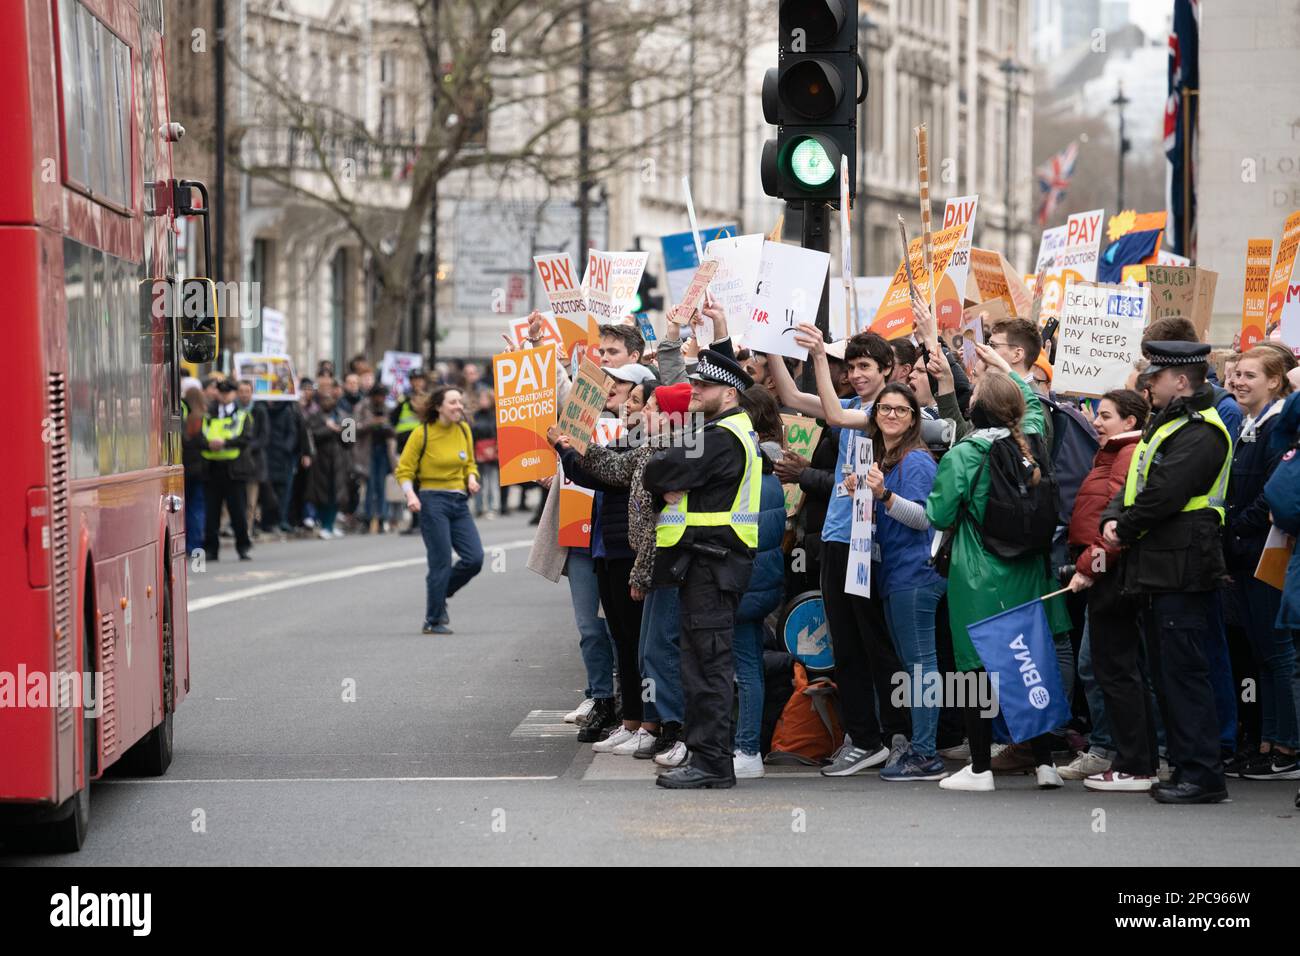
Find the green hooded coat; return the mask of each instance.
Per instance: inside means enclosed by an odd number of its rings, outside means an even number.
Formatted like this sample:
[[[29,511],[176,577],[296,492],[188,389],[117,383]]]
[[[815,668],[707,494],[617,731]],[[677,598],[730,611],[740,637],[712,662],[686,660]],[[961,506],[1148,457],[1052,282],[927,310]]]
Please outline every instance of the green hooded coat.
[[[993,556],[983,548],[980,532],[972,521],[963,521],[956,531],[948,580],[948,603],[956,666],[966,672],[984,667],[967,633],[967,626],[1056,590],[1046,557],[1038,556],[1007,560]],[[969,513],[982,524],[991,476],[986,466],[975,485],[976,476],[994,440],[1010,433],[1006,429],[994,428],[971,432],[941,458],[934,485],[926,503],[926,514],[934,527],[945,531],[957,523],[960,503],[966,501]],[[1027,411],[1021,427],[1025,434],[1042,434],[1044,426],[1042,407],[1026,383],[1015,373],[1011,374],[1025,396]],[[1054,599],[1046,603],[1049,623],[1053,634],[1070,630],[1068,613],[1063,601]]]

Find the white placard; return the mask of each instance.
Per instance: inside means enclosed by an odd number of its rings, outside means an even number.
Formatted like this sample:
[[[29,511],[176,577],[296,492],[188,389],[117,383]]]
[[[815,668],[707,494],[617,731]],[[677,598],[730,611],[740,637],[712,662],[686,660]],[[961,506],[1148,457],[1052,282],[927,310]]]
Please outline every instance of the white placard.
[[[875,498],[866,480],[873,461],[873,443],[864,433],[854,433],[851,450],[852,461],[856,484],[853,495],[850,546],[844,589],[846,593],[870,598],[874,506]]]
[[[765,237],[762,233],[710,240],[705,247],[705,258],[718,261],[718,271],[709,286],[709,294],[722,305],[726,315],[728,331],[733,341],[744,336],[748,326],[749,310],[757,281]]]
[[[1060,316],[1061,323],[1053,374],[1053,387],[1057,393],[1098,397],[1113,389],[1123,388],[1141,352],[1141,337],[1149,312],[1148,289],[1121,285],[1068,282],[1065,288]]]
[[[287,355],[287,341],[286,318],[283,312],[267,307],[263,307],[261,315],[262,319],[262,350],[263,354],[280,355]]]
[[[807,358],[807,350],[794,342],[794,335],[801,323],[814,324],[828,273],[830,256],[826,253],[785,244],[764,241],[756,286],[749,313],[746,342],[749,348],[771,354],[787,355],[802,360]]]

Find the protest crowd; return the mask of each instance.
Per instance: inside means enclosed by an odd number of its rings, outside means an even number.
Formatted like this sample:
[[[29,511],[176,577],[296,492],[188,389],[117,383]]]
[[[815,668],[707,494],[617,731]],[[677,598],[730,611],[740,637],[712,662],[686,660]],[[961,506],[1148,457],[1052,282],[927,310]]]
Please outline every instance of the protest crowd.
[[[739,345],[702,268],[696,299],[672,310],[662,340],[648,342],[632,316],[605,315],[566,356],[548,313],[521,320],[493,375],[473,363],[440,363],[395,395],[361,356],[339,377],[329,362],[299,382],[297,401],[255,402],[250,381],[187,381],[185,447],[188,535],[211,561],[226,534],[246,560],[258,535],[420,532],[429,558],[424,634],[453,635],[449,600],[481,571],[484,556],[474,519],[507,512],[510,488],[538,526],[528,568],[568,588],[586,683],[584,699],[566,718],[598,754],[655,761],[663,788],[726,788],[784,762],[815,766],[829,778],[873,772],[887,782],[930,782],[950,791],[994,791],[997,774],[1032,774],[1038,787],[1147,793],[1162,803],[1220,803],[1228,781],[1300,781],[1296,628],[1300,628],[1300,566],[1289,551],[1300,524],[1298,361],[1277,335],[1213,356],[1204,332],[1184,315],[1153,315],[1128,286],[1096,286],[1105,314],[1134,320],[1134,356],[1111,351],[1105,392],[1055,391],[1052,383],[1070,372],[1069,321],[1036,322],[1043,295],[1041,272],[1030,318],[980,309],[945,328],[908,276],[905,335],[862,331],[833,340],[815,325],[788,319],[785,331],[805,358]],[[524,478],[498,441],[530,414],[538,426]],[[580,541],[564,499],[582,496]],[[516,386],[532,375],[531,393],[503,391],[505,369]]]

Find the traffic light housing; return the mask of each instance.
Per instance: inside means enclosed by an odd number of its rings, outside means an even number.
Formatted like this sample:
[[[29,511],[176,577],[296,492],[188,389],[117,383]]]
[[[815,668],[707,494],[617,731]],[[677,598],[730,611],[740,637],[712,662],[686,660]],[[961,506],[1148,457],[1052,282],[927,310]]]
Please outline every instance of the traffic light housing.
[[[840,157],[848,157],[850,197],[856,193],[856,106],[866,95],[866,74],[857,53],[858,16],[856,0],[781,0],[779,7],[779,63],[765,74],[762,97],[765,121],[777,127],[777,136],[764,145],[761,161],[761,177],[765,194],[790,201],[811,200],[838,203]],[[859,74],[863,89],[858,90]]]
[[[663,295],[656,295],[654,291],[658,285],[658,279],[647,270],[643,270],[635,298],[628,310],[633,314],[641,312],[663,310]]]

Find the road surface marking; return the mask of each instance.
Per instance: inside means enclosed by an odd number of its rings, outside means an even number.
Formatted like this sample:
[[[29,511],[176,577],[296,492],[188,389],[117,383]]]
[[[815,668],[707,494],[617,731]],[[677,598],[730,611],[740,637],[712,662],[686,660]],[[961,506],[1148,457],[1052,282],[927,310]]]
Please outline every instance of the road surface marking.
[[[510,734],[511,738],[539,738],[562,737],[575,738],[578,729],[575,725],[564,722],[563,718],[567,711],[559,710],[532,710]]]
[[[358,575],[426,564],[426,557],[421,557],[364,565],[333,571],[301,576],[281,581],[248,587],[189,601],[187,608],[190,613],[232,602],[260,596],[296,587],[348,578]],[[533,539],[526,539],[484,546],[485,555],[490,555],[493,550],[514,550],[533,547]]]

